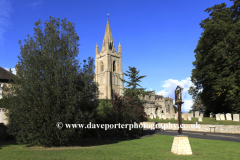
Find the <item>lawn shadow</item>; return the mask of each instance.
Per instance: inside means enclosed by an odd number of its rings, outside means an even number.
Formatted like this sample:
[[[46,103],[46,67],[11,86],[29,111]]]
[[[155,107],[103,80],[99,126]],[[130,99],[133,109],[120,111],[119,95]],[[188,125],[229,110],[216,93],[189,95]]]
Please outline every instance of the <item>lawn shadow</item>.
[[[24,146],[27,148],[46,149],[50,149],[59,148],[57,149],[64,148],[62,149],[70,148],[75,147],[73,148],[86,147],[92,147],[96,146],[113,144],[125,141],[130,141],[143,138],[150,137],[154,135],[156,131],[157,130],[143,130],[143,135],[137,138],[135,137],[131,137],[127,139],[123,137],[116,138],[116,139],[111,138],[107,138],[99,140],[100,139],[94,138],[84,138],[80,139],[68,144],[69,145],[61,146],[56,146],[48,147],[32,145],[31,144]],[[0,144],[0,149],[2,149],[2,147],[6,147],[12,145],[19,145],[15,142],[17,141],[1,141]]]
[[[12,145],[17,145],[16,141],[14,140],[1,140],[0,143],[0,150],[4,147],[6,147]]]

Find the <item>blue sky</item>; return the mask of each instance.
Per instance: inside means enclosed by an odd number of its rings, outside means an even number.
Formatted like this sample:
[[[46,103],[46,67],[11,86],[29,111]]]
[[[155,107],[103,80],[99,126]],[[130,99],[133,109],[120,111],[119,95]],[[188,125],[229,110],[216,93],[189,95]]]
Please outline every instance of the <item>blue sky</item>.
[[[183,96],[184,98],[183,111],[188,112],[193,102],[191,97],[187,92],[192,84],[190,80],[191,72],[194,67],[191,62],[195,61],[194,50],[203,31],[198,24],[210,15],[203,10],[216,4],[226,3],[228,8],[233,2],[226,0],[143,0],[43,0],[0,0],[0,66],[4,68],[14,68],[18,60],[17,56],[20,56],[20,47],[17,41],[26,39],[28,33],[31,37],[33,34],[34,23],[40,19],[44,22],[45,20],[49,20],[49,16],[62,19],[66,17],[68,21],[74,22],[76,31],[80,38],[79,57],[81,61],[89,57],[95,57],[95,51],[96,41],[99,45],[99,49],[101,49],[107,20],[107,13],[109,13],[109,20],[116,51],[119,41],[121,41],[123,62],[123,72],[128,71],[128,66],[135,67],[140,71],[140,75],[148,76],[142,80],[141,85],[148,90],[154,90],[158,94],[162,94],[166,97],[174,98],[174,91],[177,85],[179,85],[184,88]]]

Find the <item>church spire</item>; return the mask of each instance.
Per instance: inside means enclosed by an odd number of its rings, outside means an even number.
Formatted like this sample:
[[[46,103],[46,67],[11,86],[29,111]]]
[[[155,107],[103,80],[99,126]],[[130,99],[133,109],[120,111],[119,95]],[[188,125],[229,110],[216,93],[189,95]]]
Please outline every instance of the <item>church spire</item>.
[[[106,26],[104,38],[103,40],[102,51],[107,50],[114,50],[114,45],[112,35],[110,26],[109,22],[109,18],[107,21],[107,25]]]

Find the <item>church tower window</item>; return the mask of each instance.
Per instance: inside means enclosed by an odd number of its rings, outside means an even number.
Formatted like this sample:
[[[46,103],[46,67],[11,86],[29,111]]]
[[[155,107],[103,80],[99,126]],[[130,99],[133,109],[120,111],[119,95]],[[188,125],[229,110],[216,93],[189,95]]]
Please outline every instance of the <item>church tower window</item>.
[[[113,62],[113,72],[117,71],[116,70],[116,65],[114,60]]]

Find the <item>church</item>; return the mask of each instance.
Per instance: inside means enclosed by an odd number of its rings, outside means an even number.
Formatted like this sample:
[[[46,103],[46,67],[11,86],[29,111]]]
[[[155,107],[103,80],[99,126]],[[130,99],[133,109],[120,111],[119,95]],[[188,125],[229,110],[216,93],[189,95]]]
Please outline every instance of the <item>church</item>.
[[[123,95],[123,90],[124,86],[122,81],[119,78],[119,77],[123,79],[122,60],[121,45],[119,41],[118,48],[118,52],[116,52],[114,44],[111,30],[108,18],[102,45],[102,49],[99,54],[99,50],[98,43],[96,45],[95,69],[95,82],[97,82],[99,86],[99,97],[100,99],[104,99],[106,98],[110,99],[113,97],[113,93],[116,93],[120,95]],[[168,97],[164,98],[163,96],[153,94],[140,97],[148,102],[145,105],[145,112],[149,115],[157,116],[160,114],[172,114],[176,112],[174,112],[173,103],[173,99],[172,99]]]

